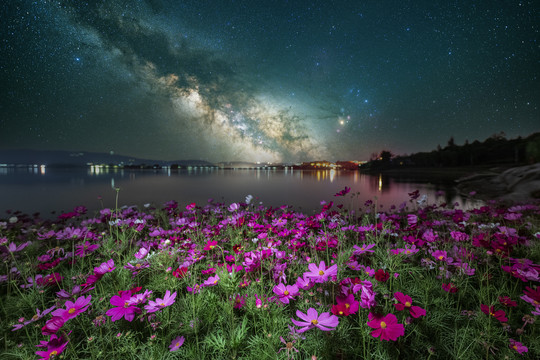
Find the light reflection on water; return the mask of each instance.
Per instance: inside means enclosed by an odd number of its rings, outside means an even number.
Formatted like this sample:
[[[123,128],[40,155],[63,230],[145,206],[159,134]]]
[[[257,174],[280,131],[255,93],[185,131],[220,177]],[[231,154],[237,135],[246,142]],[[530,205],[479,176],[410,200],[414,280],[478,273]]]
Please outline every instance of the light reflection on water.
[[[148,203],[159,206],[170,200],[177,200],[181,207],[193,202],[204,206],[210,198],[222,203],[243,202],[248,194],[253,195],[257,204],[276,207],[284,205],[292,205],[294,209],[310,214],[319,209],[321,201],[333,201],[352,210],[365,208],[365,201],[372,200],[378,209],[387,210],[392,206],[406,202],[411,206],[408,193],[418,190],[428,196],[428,203],[457,202],[464,208],[479,205],[457,195],[451,184],[427,184],[396,181],[383,175],[368,175],[350,171],[328,170],[309,171],[288,169],[282,170],[226,170],[214,168],[194,168],[183,170],[166,169],[158,170],[133,170],[113,168],[65,169],[20,168],[0,168],[0,219],[7,209],[20,210],[27,213],[41,212],[43,217],[48,217],[51,211],[71,211],[75,206],[84,205],[93,213],[103,207],[115,208],[116,189],[118,189],[119,205],[136,205],[140,207]],[[333,197],[347,185],[352,191],[344,197]],[[442,190],[445,196],[437,195]]]

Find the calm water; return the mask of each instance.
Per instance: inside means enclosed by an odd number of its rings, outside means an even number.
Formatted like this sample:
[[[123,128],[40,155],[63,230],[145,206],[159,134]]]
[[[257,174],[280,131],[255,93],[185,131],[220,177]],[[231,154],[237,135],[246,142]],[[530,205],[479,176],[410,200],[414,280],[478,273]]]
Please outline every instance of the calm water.
[[[210,198],[222,203],[243,202],[247,194],[253,195],[256,202],[268,206],[292,205],[294,209],[310,214],[320,208],[320,202],[324,200],[342,203],[350,209],[363,207],[366,200],[374,200],[384,210],[409,200],[408,193],[418,189],[420,193],[428,195],[428,203],[459,202],[463,208],[476,205],[456,195],[452,185],[395,182],[389,177],[368,175],[355,172],[327,170],[323,171],[277,170],[231,170],[215,169],[171,170],[121,170],[95,171],[83,169],[0,168],[0,218],[6,218],[6,209],[19,210],[29,214],[40,212],[42,217],[53,217],[52,212],[71,211],[75,206],[84,205],[90,210],[89,215],[103,207],[114,208],[118,189],[118,206],[135,205],[141,207],[149,202],[157,207],[170,200],[177,200],[182,207],[192,202],[203,206]],[[351,187],[351,192],[344,198],[333,197],[335,193],[341,190],[346,186]],[[358,196],[351,198],[351,194],[360,192]],[[445,195],[435,195],[440,191],[444,191]]]

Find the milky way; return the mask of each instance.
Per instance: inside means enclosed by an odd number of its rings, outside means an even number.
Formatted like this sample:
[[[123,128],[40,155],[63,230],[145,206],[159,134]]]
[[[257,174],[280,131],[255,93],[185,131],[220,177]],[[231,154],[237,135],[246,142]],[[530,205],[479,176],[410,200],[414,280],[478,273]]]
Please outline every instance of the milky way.
[[[0,147],[102,151],[155,159],[200,159],[212,161],[298,161],[316,159],[365,159],[384,148],[399,153],[430,150],[454,137],[457,144],[504,132],[507,137],[525,136],[539,130],[540,112],[538,4],[528,1],[508,1],[502,6],[472,1],[435,2],[429,1],[343,2],[314,1],[310,2],[198,1],[22,1],[6,2],[2,5],[1,34]]]

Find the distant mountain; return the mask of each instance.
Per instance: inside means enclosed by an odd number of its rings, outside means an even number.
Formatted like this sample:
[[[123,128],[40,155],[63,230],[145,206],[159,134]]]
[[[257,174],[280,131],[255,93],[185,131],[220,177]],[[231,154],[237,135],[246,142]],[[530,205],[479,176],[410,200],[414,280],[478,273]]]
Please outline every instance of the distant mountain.
[[[176,164],[182,166],[216,166],[209,162],[201,160],[181,160],[169,161],[150,159],[143,159],[113,154],[89,152],[57,151],[41,150],[26,150],[0,149],[0,164],[42,165],[51,166],[63,166],[67,167],[74,166],[85,166],[90,163],[93,164],[99,164],[122,165],[126,166],[133,165],[160,165],[160,166]]]

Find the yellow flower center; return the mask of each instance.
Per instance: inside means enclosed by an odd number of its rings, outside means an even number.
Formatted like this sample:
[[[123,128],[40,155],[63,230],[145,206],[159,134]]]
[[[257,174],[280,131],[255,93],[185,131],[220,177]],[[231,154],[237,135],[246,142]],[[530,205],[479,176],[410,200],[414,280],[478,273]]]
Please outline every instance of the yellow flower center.
[[[129,307],[129,306],[128,302],[125,302],[124,307],[125,308]]]
[[[318,324],[318,320],[317,319],[314,319],[310,322],[314,325],[317,325]]]
[[[405,307],[411,307],[411,304],[408,300],[405,304]]]
[[[160,302],[160,306],[164,306],[166,305],[162,302],[161,304]]]
[[[366,249],[363,247],[360,249],[363,251]]]
[[[178,347],[180,346],[180,342],[177,342],[175,346]]]
[[[319,273],[320,276],[324,275],[324,271],[320,270]]]
[[[141,264],[137,263],[139,264],[136,264],[136,267],[139,268],[141,267]]]
[[[339,314],[342,315],[343,315],[343,311],[339,311]]]
[[[516,350],[517,350],[517,345],[513,345],[513,347],[512,348]]]
[[[75,308],[70,308],[68,311],[69,314],[73,314],[76,310]]]
[[[387,326],[385,322],[383,321],[381,321],[380,326],[382,329],[385,329]]]
[[[289,293],[286,289],[283,294],[286,296],[290,294]]]
[[[350,304],[346,303],[345,306],[348,310],[350,308]]]
[[[34,321],[38,320],[39,318],[39,317],[37,314],[33,316],[32,319]]]
[[[443,260],[444,256],[442,255],[441,254],[438,258],[439,260]]]
[[[55,350],[51,352],[50,355],[51,356],[55,356],[59,353]]]

